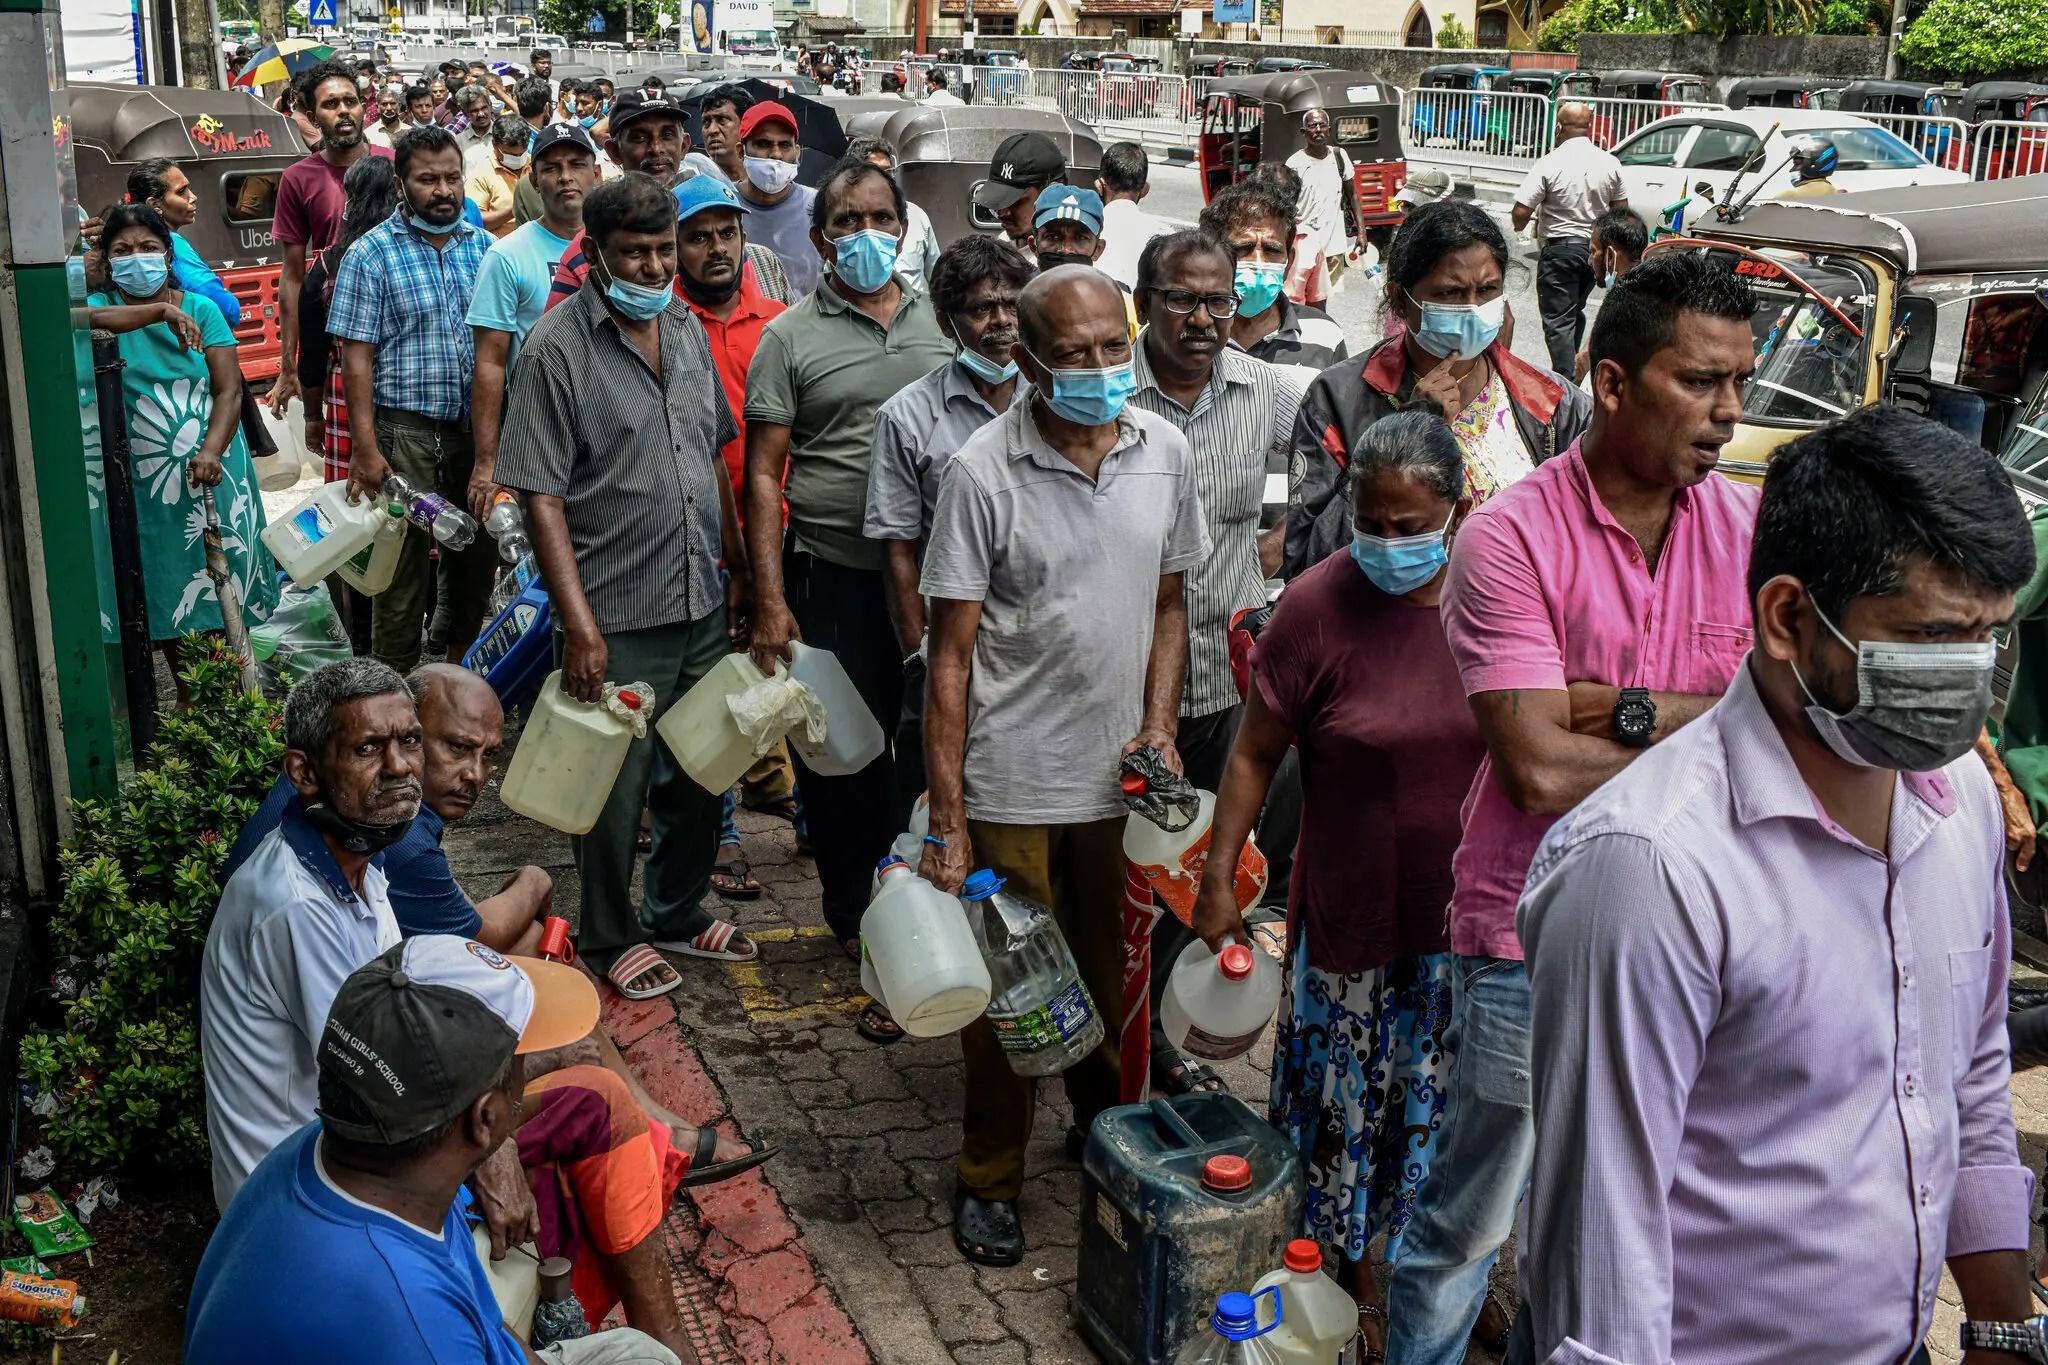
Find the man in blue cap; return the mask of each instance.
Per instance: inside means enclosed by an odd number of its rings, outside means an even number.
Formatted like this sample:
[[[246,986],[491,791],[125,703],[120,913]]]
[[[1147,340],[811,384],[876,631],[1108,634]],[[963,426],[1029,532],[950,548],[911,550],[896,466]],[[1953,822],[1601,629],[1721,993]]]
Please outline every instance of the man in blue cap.
[[[1096,191],[1057,181],[1044,187],[1038,194],[1034,204],[1032,247],[1041,272],[1065,265],[1095,266],[1103,251],[1103,203]],[[1115,281],[1123,297],[1131,334],[1134,339],[1139,327],[1131,290],[1120,281]]]

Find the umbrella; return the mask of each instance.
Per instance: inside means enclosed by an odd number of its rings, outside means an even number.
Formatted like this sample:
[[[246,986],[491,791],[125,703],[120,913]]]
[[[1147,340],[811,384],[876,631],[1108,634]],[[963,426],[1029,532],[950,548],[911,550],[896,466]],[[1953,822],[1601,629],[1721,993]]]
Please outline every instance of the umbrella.
[[[298,36],[268,45],[259,50],[230,84],[249,87],[291,80],[320,62],[334,56],[336,49],[315,39]]]

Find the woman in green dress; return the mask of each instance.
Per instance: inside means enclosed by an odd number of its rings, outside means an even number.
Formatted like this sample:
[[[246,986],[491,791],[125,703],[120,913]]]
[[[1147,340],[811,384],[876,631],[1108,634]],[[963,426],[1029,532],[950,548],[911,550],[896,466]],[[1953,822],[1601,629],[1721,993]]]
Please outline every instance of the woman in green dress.
[[[240,426],[240,379],[235,338],[214,302],[174,286],[170,273],[171,229],[158,212],[145,204],[122,204],[104,214],[96,278],[108,286],[88,299],[91,326],[115,330],[124,363],[123,382],[138,534],[151,639],[161,645],[176,676],[180,641],[187,633],[217,631],[222,625],[219,600],[205,571],[202,537],[205,521],[199,487],[212,486],[225,554],[249,621],[265,620],[278,600],[277,568],[258,538],[266,521]]]

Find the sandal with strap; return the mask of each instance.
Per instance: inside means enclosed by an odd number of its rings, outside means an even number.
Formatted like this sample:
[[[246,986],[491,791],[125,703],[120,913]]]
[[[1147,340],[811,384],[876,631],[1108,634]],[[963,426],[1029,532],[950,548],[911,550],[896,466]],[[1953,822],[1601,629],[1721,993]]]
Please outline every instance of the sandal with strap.
[[[689,1165],[678,1188],[693,1188],[723,1182],[760,1166],[779,1152],[779,1148],[760,1139],[743,1139],[749,1151],[747,1155],[722,1161],[713,1161],[720,1135],[714,1128],[707,1125],[700,1128]]]
[[[638,1001],[655,998],[667,994],[681,985],[681,977],[657,950],[645,943],[627,949],[614,962],[605,975],[612,986],[628,999]],[[631,984],[657,972],[665,972],[668,980],[652,986],[635,986]]]
[[[750,862],[735,848],[731,857],[715,863],[711,875],[712,889],[723,899],[738,901],[753,901],[763,894],[764,887],[752,875]]]
[[[708,927],[688,940],[655,940],[653,946],[662,951],[732,963],[752,962],[759,957],[759,946],[739,932],[736,926],[725,920],[715,918]],[[732,947],[735,938],[744,944],[743,948]]]

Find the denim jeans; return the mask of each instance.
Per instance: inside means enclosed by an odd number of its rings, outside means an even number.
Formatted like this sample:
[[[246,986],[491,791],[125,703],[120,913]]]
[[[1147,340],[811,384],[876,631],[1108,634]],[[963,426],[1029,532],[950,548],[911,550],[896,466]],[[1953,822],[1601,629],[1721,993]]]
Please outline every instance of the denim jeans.
[[[742,841],[736,822],[736,810],[738,802],[738,786],[727,790],[722,800],[721,824],[718,842],[720,846],[739,846]]]
[[[1492,1264],[1512,1229],[1518,1203],[1527,1184],[1533,1152],[1528,1051],[1529,999],[1526,971],[1521,961],[1469,956],[1460,958],[1453,980],[1453,1003],[1446,1047],[1456,1056],[1437,1144],[1392,1271],[1387,1297],[1389,1365],[1456,1365],[1465,1358],[1468,1338],[1481,1309]]]

